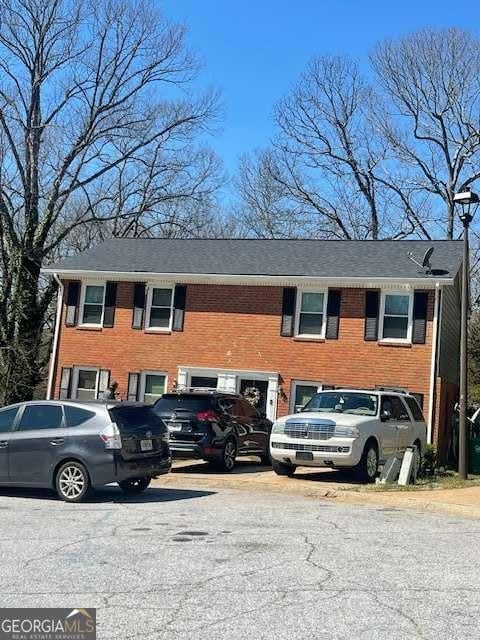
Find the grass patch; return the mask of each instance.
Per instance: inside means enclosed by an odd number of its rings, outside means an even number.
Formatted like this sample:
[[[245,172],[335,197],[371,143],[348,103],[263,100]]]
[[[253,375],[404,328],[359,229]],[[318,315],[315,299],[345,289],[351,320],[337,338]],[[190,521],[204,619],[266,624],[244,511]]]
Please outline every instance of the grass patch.
[[[433,477],[426,477],[417,479],[417,484],[413,485],[401,486],[396,483],[384,484],[358,485],[360,486],[345,489],[346,491],[371,492],[425,491],[441,489],[458,489],[476,486],[480,486],[480,476],[476,475],[470,475],[468,480],[463,480],[459,478],[457,473],[452,471],[439,472]]]

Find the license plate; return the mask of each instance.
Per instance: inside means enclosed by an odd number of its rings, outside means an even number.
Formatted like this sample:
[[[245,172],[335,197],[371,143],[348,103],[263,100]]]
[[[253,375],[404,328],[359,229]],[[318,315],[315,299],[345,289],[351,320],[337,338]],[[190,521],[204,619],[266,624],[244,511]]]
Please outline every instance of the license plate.
[[[296,459],[299,460],[309,460],[309,461],[313,460],[313,454],[312,452],[298,451],[296,453]]]
[[[151,439],[145,439],[140,441],[140,447],[141,451],[151,451],[153,448],[153,443]]]

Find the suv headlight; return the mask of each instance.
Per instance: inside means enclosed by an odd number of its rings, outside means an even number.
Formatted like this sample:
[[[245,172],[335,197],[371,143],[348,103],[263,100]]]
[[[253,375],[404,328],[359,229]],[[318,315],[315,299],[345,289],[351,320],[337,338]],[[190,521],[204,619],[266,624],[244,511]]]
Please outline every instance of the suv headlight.
[[[273,423],[272,429],[272,433],[284,433],[285,429],[285,424],[281,422],[277,421]]]
[[[352,426],[345,426],[337,425],[335,429],[335,435],[341,437],[356,438],[360,436],[359,428]]]

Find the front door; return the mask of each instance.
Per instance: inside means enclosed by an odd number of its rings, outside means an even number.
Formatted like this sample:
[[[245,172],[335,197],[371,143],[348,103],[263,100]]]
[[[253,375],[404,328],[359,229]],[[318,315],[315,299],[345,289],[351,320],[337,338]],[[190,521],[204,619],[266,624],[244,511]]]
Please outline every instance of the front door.
[[[267,410],[267,402],[268,382],[264,380],[241,378],[239,389],[241,395],[258,411],[260,415],[265,415]]]
[[[54,462],[64,445],[63,414],[61,404],[26,404],[15,429],[10,436],[9,451],[9,459],[10,481],[20,484],[37,484],[43,486],[47,486],[51,484]]]
[[[9,479],[9,450],[11,433],[13,429],[16,416],[18,412],[18,407],[10,408],[0,411],[0,482],[7,482]]]

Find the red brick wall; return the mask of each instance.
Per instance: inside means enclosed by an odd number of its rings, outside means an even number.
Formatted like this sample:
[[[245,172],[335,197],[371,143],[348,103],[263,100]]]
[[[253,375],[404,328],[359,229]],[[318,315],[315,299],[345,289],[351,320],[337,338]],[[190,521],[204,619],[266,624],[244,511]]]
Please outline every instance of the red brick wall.
[[[169,334],[149,333],[132,329],[133,283],[119,283],[114,328],[93,330],[65,327],[63,312],[55,390],[55,397],[59,392],[59,373],[62,366],[87,365],[110,369],[112,377],[119,382],[119,394],[126,396],[129,371],[154,370],[167,372],[169,389],[177,377],[178,365],[277,372],[281,375],[280,384],[287,395],[287,400],[279,398],[278,414],[283,415],[289,411],[289,397],[292,379],[310,380],[337,385],[372,387],[376,384],[404,386],[413,392],[425,394],[425,416],[428,410],[433,304],[433,292],[430,293],[426,345],[393,346],[364,341],[364,305],[365,293],[363,289],[343,289],[342,294],[339,339],[320,342],[297,340],[280,336],[282,287],[260,287],[188,285],[184,331]]]

